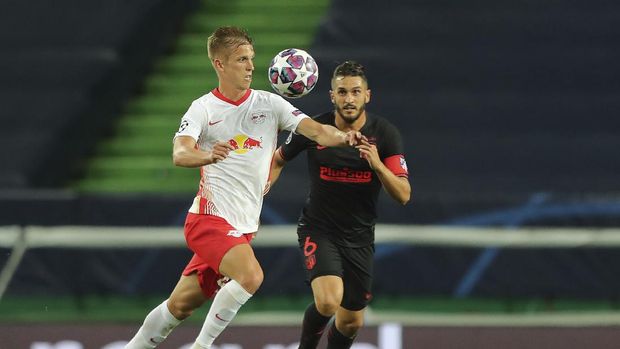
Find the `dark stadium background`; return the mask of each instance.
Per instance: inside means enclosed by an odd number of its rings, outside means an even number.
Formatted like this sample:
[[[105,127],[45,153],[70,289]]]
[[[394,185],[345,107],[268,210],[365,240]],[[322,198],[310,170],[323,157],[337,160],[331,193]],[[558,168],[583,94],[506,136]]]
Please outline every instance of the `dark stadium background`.
[[[365,65],[373,94],[368,109],[393,121],[403,135],[413,191],[412,201],[403,208],[382,195],[378,223],[417,226],[616,228],[620,225],[620,64],[620,4],[610,0],[439,1],[423,0],[285,2],[276,0],[218,2],[214,1],[117,0],[107,1],[7,1],[0,3],[0,226],[90,226],[179,227],[179,233],[197,181],[197,174],[171,169],[167,159],[176,125],[190,101],[213,88],[215,80],[203,46],[208,34],[220,24],[245,26],[256,39],[257,57],[254,88],[268,89],[265,66],[278,50],[296,46],[310,51],[321,69],[318,87],[307,96],[292,102],[310,115],[329,110],[329,74],[338,63],[351,58]],[[396,245],[377,246],[376,304],[399,300],[413,311],[439,298],[436,308],[514,312],[532,305],[543,312],[573,307],[618,309],[620,252],[618,247],[515,249]],[[62,248],[28,249],[0,302],[0,310],[20,309],[47,296],[64,300],[66,308],[87,309],[90,301],[104,305],[107,298],[138,305],[133,322],[152,300],[168,293],[189,253],[179,248],[86,249]],[[265,299],[281,299],[293,309],[301,309],[308,296],[296,248],[265,247],[256,249],[267,276],[259,295]],[[291,163],[266,199],[261,224],[294,224],[306,196],[307,180],[304,158]],[[12,249],[0,248],[0,270],[8,263]],[[147,117],[152,114],[166,117],[159,130]],[[5,311],[0,320],[8,324],[16,317]],[[36,313],[24,321],[37,321]]]

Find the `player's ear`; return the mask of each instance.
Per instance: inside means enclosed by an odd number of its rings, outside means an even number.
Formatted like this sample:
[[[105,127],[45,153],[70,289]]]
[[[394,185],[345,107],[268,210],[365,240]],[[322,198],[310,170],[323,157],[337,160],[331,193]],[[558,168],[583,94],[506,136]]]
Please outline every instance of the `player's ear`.
[[[334,95],[332,90],[329,90],[330,99],[332,104],[336,104],[335,103]]]
[[[368,89],[366,91],[365,103],[369,103],[371,98],[371,91],[372,90]]]
[[[219,58],[215,58],[213,61],[213,65],[216,70],[222,70],[223,68],[222,60]]]

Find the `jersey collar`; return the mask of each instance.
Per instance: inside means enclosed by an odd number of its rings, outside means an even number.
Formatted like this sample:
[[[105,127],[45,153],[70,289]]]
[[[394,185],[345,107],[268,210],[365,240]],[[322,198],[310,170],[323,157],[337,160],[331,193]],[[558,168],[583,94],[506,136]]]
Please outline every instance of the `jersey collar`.
[[[233,105],[238,106],[248,99],[250,95],[252,90],[247,88],[246,92],[239,100],[235,101],[231,100],[226,97],[220,92],[218,88],[216,88],[211,91],[218,99]]]

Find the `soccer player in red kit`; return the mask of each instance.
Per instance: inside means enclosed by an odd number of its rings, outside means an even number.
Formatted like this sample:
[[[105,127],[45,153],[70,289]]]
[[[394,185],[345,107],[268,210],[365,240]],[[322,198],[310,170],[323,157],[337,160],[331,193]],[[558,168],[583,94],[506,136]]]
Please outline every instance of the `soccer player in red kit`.
[[[321,124],[311,119],[280,96],[273,93],[250,88],[254,70],[254,52],[252,40],[244,30],[236,27],[220,27],[207,39],[208,55],[218,78],[218,86],[193,102],[183,117],[179,129],[174,138],[173,161],[176,166],[200,168],[201,176],[198,192],[187,215],[184,231],[187,244],[194,254],[168,299],[151,311],[138,331],[125,348],[130,349],[156,348],[182,320],[188,317],[209,298],[214,296],[210,309],[192,349],[209,349],[218,336],[233,319],[239,309],[259,287],[263,280],[263,272],[250,245],[253,235],[257,231],[265,186],[269,177],[270,163],[276,146],[278,130],[294,131],[328,147],[348,146],[352,148],[365,142],[358,131],[343,132],[332,126]],[[224,284],[218,283],[224,276],[230,280]]]
[[[372,296],[371,290],[374,248],[374,230],[379,192],[382,186],[391,197],[401,204],[409,202],[411,190],[401,137],[398,129],[385,119],[367,112],[365,107],[370,100],[370,91],[363,67],[356,62],[348,61],[336,67],[332,78],[330,96],[335,110],[316,116],[315,120],[323,124],[334,126],[344,132],[360,132],[368,139],[368,143],[360,144],[355,149],[336,148],[322,145],[300,134],[291,133],[286,142],[277,150],[273,161],[270,181],[273,186],[286,162],[292,159],[302,151],[306,150],[310,180],[310,191],[298,223],[299,245],[304,255],[307,277],[313,292],[314,302],[305,311],[299,349],[316,348],[324,329],[331,317],[335,315],[335,320],[328,333],[328,349],[350,348],[357,332],[362,327],[364,310]]]

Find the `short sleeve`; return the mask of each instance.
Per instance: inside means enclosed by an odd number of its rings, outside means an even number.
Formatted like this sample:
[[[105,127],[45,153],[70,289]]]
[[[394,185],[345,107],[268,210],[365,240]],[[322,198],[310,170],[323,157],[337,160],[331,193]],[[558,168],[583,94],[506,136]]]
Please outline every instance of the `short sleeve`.
[[[174,139],[180,136],[189,136],[193,138],[198,141],[202,132],[205,120],[206,120],[206,110],[196,101],[194,101],[189,108],[182,118],[179,128],[174,137]]]
[[[381,147],[380,156],[383,162],[389,170],[397,176],[408,177],[408,169],[404,154],[404,149],[400,132],[392,124],[387,124],[382,138],[383,140]]]
[[[310,140],[304,136],[291,131],[288,137],[283,145],[279,149],[280,155],[285,161],[289,161],[296,157],[299,153],[306,149]]]
[[[392,124],[387,124],[383,131],[382,142],[380,150],[380,157],[383,159],[394,155],[403,154],[404,152],[402,140],[400,133]]]
[[[274,111],[278,118],[278,129],[281,130],[295,131],[298,125],[301,120],[308,117],[307,115],[280,96],[275,94],[271,94],[272,106]]]

